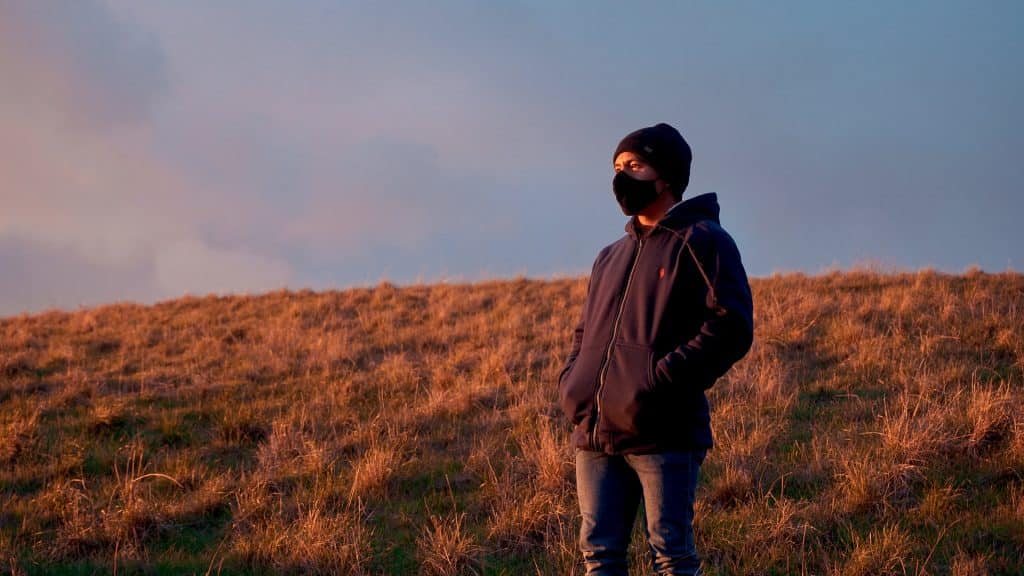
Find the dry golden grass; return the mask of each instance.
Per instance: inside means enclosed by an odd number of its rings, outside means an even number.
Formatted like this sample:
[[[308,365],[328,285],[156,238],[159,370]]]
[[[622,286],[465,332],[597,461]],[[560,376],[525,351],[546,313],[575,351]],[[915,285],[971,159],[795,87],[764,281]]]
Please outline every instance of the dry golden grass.
[[[586,289],[586,279],[531,281],[519,279],[470,285],[392,286],[319,293],[282,291],[254,297],[188,297],[151,306],[120,304],[70,313],[52,312],[0,320],[0,573],[118,573],[565,574],[578,572],[573,467],[567,425],[555,408],[555,384]],[[696,529],[708,574],[1022,574],[1024,565],[1024,278],[1014,274],[889,274],[857,271],[812,277],[795,274],[755,280],[756,341],[751,353],[711,390],[716,447],[706,461],[698,494]],[[635,543],[633,574],[643,574],[643,544]]]

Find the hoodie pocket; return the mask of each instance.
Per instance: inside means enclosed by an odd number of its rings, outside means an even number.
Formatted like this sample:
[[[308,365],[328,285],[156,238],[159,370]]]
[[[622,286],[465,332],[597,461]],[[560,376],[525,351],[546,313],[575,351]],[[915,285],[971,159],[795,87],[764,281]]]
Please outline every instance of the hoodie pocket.
[[[649,413],[652,407],[653,369],[653,352],[649,347],[623,343],[616,343],[613,347],[600,400],[603,419],[610,429],[623,433],[635,434],[645,426],[643,420],[650,418]]]
[[[559,404],[564,414],[574,425],[579,424],[590,410],[594,402],[594,396],[598,383],[598,374],[604,350],[602,347],[583,347],[573,362],[560,377],[559,386]]]

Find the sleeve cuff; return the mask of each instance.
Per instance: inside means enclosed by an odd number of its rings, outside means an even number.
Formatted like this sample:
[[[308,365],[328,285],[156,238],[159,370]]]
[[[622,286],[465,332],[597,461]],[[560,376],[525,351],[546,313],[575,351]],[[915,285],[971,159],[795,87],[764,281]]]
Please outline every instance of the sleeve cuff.
[[[671,383],[668,361],[667,357],[663,357],[657,361],[654,371],[655,386]]]

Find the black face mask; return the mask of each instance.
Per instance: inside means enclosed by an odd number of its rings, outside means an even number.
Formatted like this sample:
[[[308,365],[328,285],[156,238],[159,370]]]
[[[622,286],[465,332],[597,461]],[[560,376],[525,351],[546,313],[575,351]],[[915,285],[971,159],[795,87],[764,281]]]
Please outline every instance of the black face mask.
[[[638,180],[630,176],[624,171],[619,171],[613,178],[612,187],[616,198],[624,214],[628,216],[636,215],[656,200],[659,195],[655,180],[647,181]]]

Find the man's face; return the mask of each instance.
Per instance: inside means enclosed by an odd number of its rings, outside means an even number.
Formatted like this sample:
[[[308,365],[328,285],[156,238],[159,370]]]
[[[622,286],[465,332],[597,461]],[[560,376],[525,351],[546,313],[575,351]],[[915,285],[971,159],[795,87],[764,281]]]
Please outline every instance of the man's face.
[[[640,156],[630,151],[624,151],[614,159],[613,166],[615,172],[625,172],[631,177],[635,179],[645,181],[656,180],[658,176],[656,171]]]

